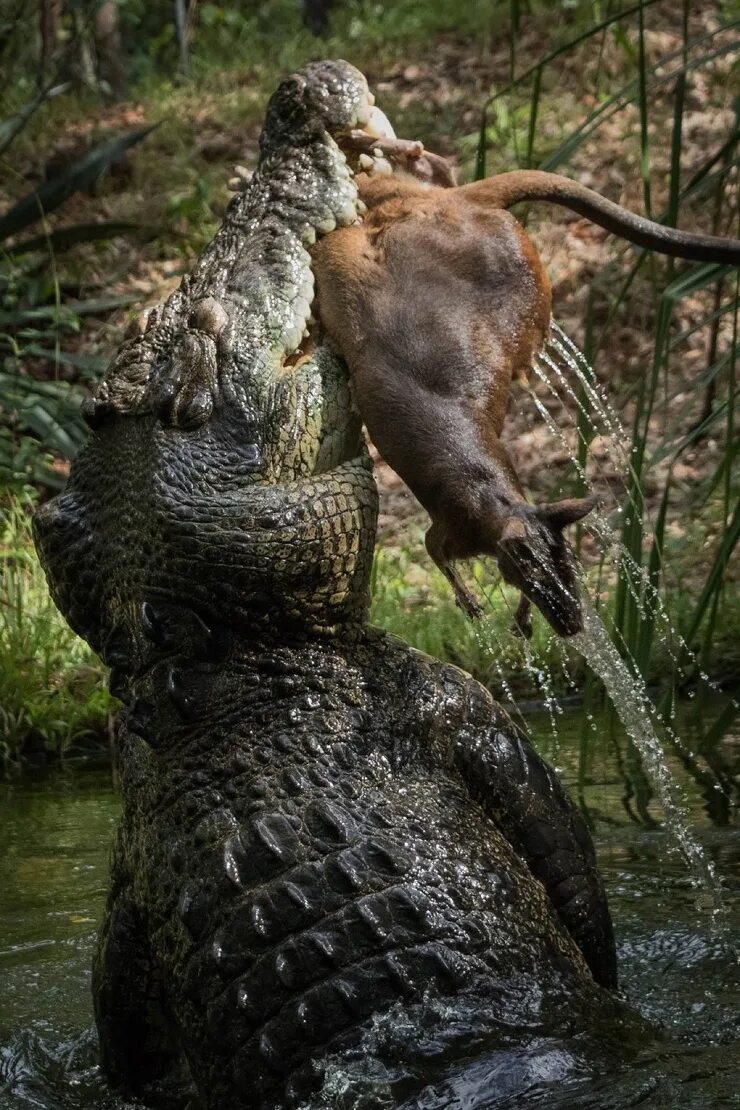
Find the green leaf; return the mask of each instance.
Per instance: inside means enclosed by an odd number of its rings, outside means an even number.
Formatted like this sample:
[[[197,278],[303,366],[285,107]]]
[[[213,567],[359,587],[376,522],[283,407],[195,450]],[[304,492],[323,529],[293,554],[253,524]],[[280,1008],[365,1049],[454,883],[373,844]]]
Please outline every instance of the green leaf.
[[[12,235],[17,234],[57,208],[76,192],[89,187],[103,171],[118,160],[127,150],[141,141],[159,125],[155,124],[143,127],[115,140],[99,145],[76,162],[65,171],[14,205],[0,220],[0,242]]]
[[[46,305],[14,311],[0,312],[0,327],[18,327],[28,321],[47,319],[63,322],[69,326],[71,321],[80,316],[106,312],[129,305],[138,299],[134,294],[124,294],[79,301],[69,301],[60,306],[55,305]]]
[[[83,371],[87,377],[96,378],[105,368],[107,361],[105,357],[98,355],[88,355],[77,352],[68,352],[61,349],[45,348],[32,343],[22,348],[22,357],[44,358],[57,365],[68,365]]]
[[[478,181],[486,178],[487,115],[485,108],[482,113],[476,154],[474,180]]]
[[[553,154],[542,163],[540,168],[552,171],[562,165],[597,129],[605,121],[639,97],[640,80],[635,78],[609,97],[597,108],[593,110],[579,127],[575,129]],[[652,92],[676,79],[679,73],[700,69],[718,58],[737,51],[737,43],[733,41],[684,64],[680,67],[667,73],[659,72],[664,70],[667,64],[683,54],[683,47],[661,58],[657,65],[647,70],[644,79],[646,86]],[[710,32],[691,40],[690,47],[695,48],[713,40],[718,35],[740,25],[740,20],[733,20]]]
[[[598,34],[611,25],[636,13],[641,9],[647,9],[659,0],[643,0],[643,2],[613,14],[544,56],[536,63],[519,76],[513,80],[504,88],[489,98],[489,104],[509,93],[516,87],[534,75],[536,70],[547,65],[552,61],[573,49],[580,44]]]
[[[132,222],[116,221],[107,221],[98,223],[81,224],[55,230],[47,235],[36,236],[7,248],[6,253],[11,256],[17,256],[41,250],[50,250],[57,254],[77,244],[110,239],[142,229]]]

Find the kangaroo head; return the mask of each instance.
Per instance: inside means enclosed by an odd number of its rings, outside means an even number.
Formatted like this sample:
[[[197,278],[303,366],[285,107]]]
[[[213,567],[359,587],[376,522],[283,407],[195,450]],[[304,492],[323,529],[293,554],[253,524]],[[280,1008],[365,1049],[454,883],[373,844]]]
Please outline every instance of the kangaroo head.
[[[570,548],[563,534],[563,529],[586,516],[596,505],[597,497],[567,499],[537,507],[524,505],[506,519],[497,546],[497,561],[505,581],[517,588],[537,606],[557,633],[563,636],[573,635],[582,629],[582,621],[576,564]]]

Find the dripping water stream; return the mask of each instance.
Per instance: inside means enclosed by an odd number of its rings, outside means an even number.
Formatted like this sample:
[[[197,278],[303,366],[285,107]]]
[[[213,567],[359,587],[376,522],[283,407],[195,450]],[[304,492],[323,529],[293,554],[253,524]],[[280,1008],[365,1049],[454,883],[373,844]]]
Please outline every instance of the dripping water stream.
[[[632,674],[617,650],[605,626],[587,599],[582,597],[583,630],[572,637],[571,641],[587,660],[589,665],[602,681],[627,734],[640,752],[645,769],[655,790],[664,814],[666,825],[688,864],[697,882],[708,896],[713,916],[716,920],[723,906],[720,887],[713,865],[692,832],[682,804],[678,800],[675,780],[667,764],[660,740],[652,721],[653,709],[642,681]]]
[[[626,644],[627,662],[621,656],[604,624],[586,597],[583,583],[581,591],[584,628],[569,641],[578,649],[604,685],[625,730],[639,752],[648,777],[664,813],[666,827],[690,868],[695,883],[703,890],[702,903],[711,906],[713,921],[718,925],[722,903],[720,888],[713,866],[693,834],[664,753],[655,722],[655,711],[642,681],[628,663],[632,661]],[[553,320],[547,344],[534,361],[533,373],[547,388],[552,396],[572,412],[579,411],[602,439],[611,463],[618,472],[627,473],[631,464],[628,439],[615,410],[603,395],[582,352]],[[647,619],[646,598],[662,642],[678,667],[679,660],[671,645],[676,644],[684,660],[695,658],[671,622],[662,601],[610,523],[601,506],[585,522],[603,555],[616,569],[621,562],[627,569],[626,584],[640,618]],[[565,432],[535,391],[530,389],[530,399],[552,435],[561,442],[584,487],[592,489],[586,469]],[[538,684],[545,697],[554,734],[558,729],[551,706],[551,683],[546,672],[535,666],[530,650],[525,650],[527,669],[539,678]],[[666,734],[677,749],[683,746],[670,725],[665,725]],[[700,670],[701,680],[716,691],[716,685]],[[626,511],[641,512],[643,507],[632,503]],[[577,421],[576,436],[584,437]],[[585,439],[581,446],[590,447]]]

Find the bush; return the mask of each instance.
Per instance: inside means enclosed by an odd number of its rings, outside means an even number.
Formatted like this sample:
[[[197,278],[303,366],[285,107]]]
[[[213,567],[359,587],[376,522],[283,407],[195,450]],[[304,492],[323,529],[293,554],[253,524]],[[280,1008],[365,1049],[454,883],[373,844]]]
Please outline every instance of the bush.
[[[50,599],[45,577],[32,544],[30,523],[33,500],[28,493],[0,507],[0,755],[6,764],[34,752],[61,756],[73,742],[85,737],[105,738],[109,727],[112,701],[105,684],[106,669],[84,642],[72,632]]]

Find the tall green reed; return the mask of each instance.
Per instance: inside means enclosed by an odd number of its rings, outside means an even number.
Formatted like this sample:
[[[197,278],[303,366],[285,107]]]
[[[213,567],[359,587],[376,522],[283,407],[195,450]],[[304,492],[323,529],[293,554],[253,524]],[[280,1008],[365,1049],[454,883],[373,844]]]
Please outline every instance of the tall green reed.
[[[679,690],[701,679],[711,672],[714,645],[720,628],[721,601],[730,564],[740,538],[740,509],[733,510],[733,464],[737,458],[736,405],[737,293],[724,302],[729,274],[723,266],[681,267],[640,251],[607,304],[606,320],[599,324],[593,292],[589,295],[585,326],[585,349],[590,362],[596,363],[641,271],[648,267],[648,285],[654,321],[654,347],[647,373],[639,379],[631,399],[634,408],[618,571],[609,614],[614,640],[636,673],[647,679],[656,672],[656,656],[668,663],[659,707],[668,723]],[[740,20],[727,19],[692,37],[689,28],[690,3],[684,0],[680,8],[681,45],[650,64],[646,23],[653,0],[648,0],[598,19],[516,76],[512,62],[508,84],[488,98],[488,110],[503,98],[509,107],[505,117],[514,132],[523,116],[515,104],[524,89],[529,89],[524,127],[526,143],[512,139],[510,146],[519,164],[553,170],[563,167],[587,141],[598,142],[600,127],[634,104],[638,112],[637,157],[646,214],[677,227],[683,202],[714,190],[714,233],[726,233],[730,174],[737,164],[738,122],[724,141],[684,183],[681,160],[688,91],[692,77],[738,49],[737,40],[722,41],[726,32],[737,28]],[[676,493],[673,483],[674,467],[684,450],[710,434],[719,444],[720,462],[704,483],[707,498],[722,490],[721,526],[703,581],[695,584],[690,610],[666,614],[666,540]],[[593,108],[558,141],[555,149],[538,159],[539,131],[540,108],[550,70],[566,55],[608,32],[624,47],[634,73],[614,90],[600,90]],[[701,420],[686,433],[680,431],[669,403],[675,400],[671,377],[671,361],[681,357],[687,340],[702,328],[708,335],[707,363],[699,384],[707,393]],[[654,157],[651,106],[655,96],[672,90],[673,105],[667,208],[657,215],[653,210]],[[625,803],[629,811],[634,801],[637,819],[647,820],[650,788],[644,780],[637,753],[628,747],[624,762],[631,785]],[[698,748],[711,752],[737,715],[737,703],[731,699],[714,718],[706,720]],[[682,302],[714,292],[704,317],[677,335],[674,320]],[[580,386],[578,418],[578,470],[583,471],[594,430],[583,413],[585,396]],[[653,521],[647,511],[645,491],[666,459],[670,461]],[[581,793],[588,773],[591,731],[584,717],[579,778]],[[717,335],[724,316],[735,314],[731,350],[720,353]],[[584,689],[587,711],[602,697],[599,683],[590,675]],[[516,59],[520,12],[512,22],[510,59]],[[477,165],[485,165],[482,135],[478,147]],[[596,80],[601,78],[601,48]]]

